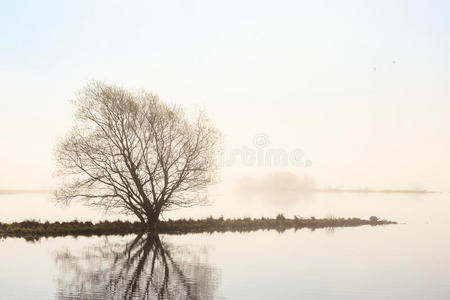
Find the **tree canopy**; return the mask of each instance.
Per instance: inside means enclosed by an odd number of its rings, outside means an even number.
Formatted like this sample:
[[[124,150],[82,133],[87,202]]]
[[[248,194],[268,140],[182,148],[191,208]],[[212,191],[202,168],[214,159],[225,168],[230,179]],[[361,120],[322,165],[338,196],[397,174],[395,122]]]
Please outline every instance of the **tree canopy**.
[[[56,194],[57,201],[68,203],[75,199],[80,199],[85,204],[136,215],[141,221],[154,226],[162,212],[179,207],[187,207],[204,203],[204,193],[207,186],[214,182],[214,176],[217,169],[215,154],[221,134],[212,124],[204,112],[199,110],[194,116],[188,116],[180,106],[165,104],[154,94],[143,91],[129,91],[115,85],[110,85],[100,82],[91,82],[81,90],[74,103],[76,107],[75,124],[71,131],[57,145],[56,154],[58,173],[64,180]]]

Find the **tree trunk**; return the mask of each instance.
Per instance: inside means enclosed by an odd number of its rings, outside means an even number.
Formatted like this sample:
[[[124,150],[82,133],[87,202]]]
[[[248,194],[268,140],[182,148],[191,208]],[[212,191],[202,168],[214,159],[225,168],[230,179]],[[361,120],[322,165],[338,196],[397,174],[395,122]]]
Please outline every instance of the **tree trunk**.
[[[147,231],[152,232],[157,232],[158,230],[159,217],[160,213],[156,212],[151,212],[153,213],[146,217],[148,218],[147,219],[146,226]]]

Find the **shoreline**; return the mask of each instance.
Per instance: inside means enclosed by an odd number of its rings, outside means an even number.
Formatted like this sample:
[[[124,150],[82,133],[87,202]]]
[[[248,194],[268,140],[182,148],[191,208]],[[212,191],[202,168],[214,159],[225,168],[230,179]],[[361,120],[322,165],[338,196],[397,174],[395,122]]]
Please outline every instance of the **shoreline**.
[[[315,189],[309,189],[305,190],[297,189],[293,189],[293,191],[308,193],[315,192],[322,193],[326,192],[327,193],[384,193],[388,194],[392,193],[407,194],[430,194],[439,193],[441,192],[423,189],[424,190],[405,189],[385,189],[375,190],[363,188],[359,189],[352,189],[330,188],[317,188]],[[29,189],[31,190],[23,189],[0,189],[0,195],[5,195],[28,194],[53,194],[56,190],[48,189]]]
[[[369,193],[390,194],[431,194],[440,193],[436,191],[424,190],[403,190],[387,189],[381,190],[359,189],[345,189],[331,188],[328,188],[324,189],[315,189],[311,191],[313,192],[324,193]]]
[[[367,225],[376,226],[383,225],[398,224],[397,222],[385,220],[379,220],[375,217],[372,217],[368,220],[357,218],[328,218],[320,219],[312,217],[307,219],[295,217],[291,219],[280,214],[275,218],[261,218],[257,219],[247,218],[234,219],[214,218],[210,217],[205,219],[187,219],[160,221],[158,224],[158,233],[163,234],[213,233],[216,232],[248,232],[260,230],[276,230],[281,232],[290,229],[298,229],[307,228],[312,229],[342,227],[353,227]],[[80,236],[123,235],[144,232],[148,230],[144,224],[140,222],[120,221],[102,221],[97,223],[76,221],[66,222],[40,222],[32,220],[28,221],[9,223],[0,223],[0,238],[15,237],[33,240],[45,237]]]

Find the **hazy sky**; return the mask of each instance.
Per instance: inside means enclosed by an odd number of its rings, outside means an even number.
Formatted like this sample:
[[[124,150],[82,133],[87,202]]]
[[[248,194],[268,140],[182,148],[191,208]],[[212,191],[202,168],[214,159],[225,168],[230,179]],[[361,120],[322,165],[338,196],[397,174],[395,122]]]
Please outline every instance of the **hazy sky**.
[[[71,125],[73,109],[69,101],[77,90],[92,78],[134,88],[144,88],[157,93],[165,100],[191,108],[203,105],[225,137],[225,164],[222,175],[225,183],[243,175],[260,176],[268,172],[281,169],[313,177],[319,186],[403,188],[419,185],[432,189],[446,190],[450,168],[450,1],[203,1],[0,1],[0,188],[47,188],[55,185],[51,175],[54,170],[53,151],[56,139],[63,136]],[[230,163],[231,154],[244,148],[256,150],[255,136],[263,137],[264,150],[281,149],[289,153],[301,148],[312,165],[308,167],[289,164],[285,167],[249,165],[238,161]]]

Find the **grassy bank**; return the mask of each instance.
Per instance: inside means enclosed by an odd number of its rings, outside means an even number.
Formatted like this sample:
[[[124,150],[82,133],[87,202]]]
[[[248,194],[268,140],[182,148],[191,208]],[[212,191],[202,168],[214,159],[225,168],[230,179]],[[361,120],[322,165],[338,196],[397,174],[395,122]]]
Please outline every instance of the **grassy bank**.
[[[377,225],[396,224],[396,222],[382,220],[372,217],[368,220],[356,218],[333,218],[317,219],[313,217],[307,219],[294,217],[293,219],[286,218],[281,214],[274,218],[263,218],[257,219],[247,218],[237,219],[211,218],[196,220],[188,219],[160,221],[157,232],[171,234],[209,232],[218,232],[235,231],[242,232],[260,230],[275,230],[282,231],[293,228],[299,229],[304,228],[314,228],[346,227],[366,225]],[[35,238],[47,236],[86,235],[125,234],[142,232],[146,230],[145,225],[139,222],[119,221],[104,221],[96,223],[75,221],[67,222],[40,222],[31,220],[31,221],[16,222],[8,224],[4,223],[0,223],[0,237],[16,237]]]

